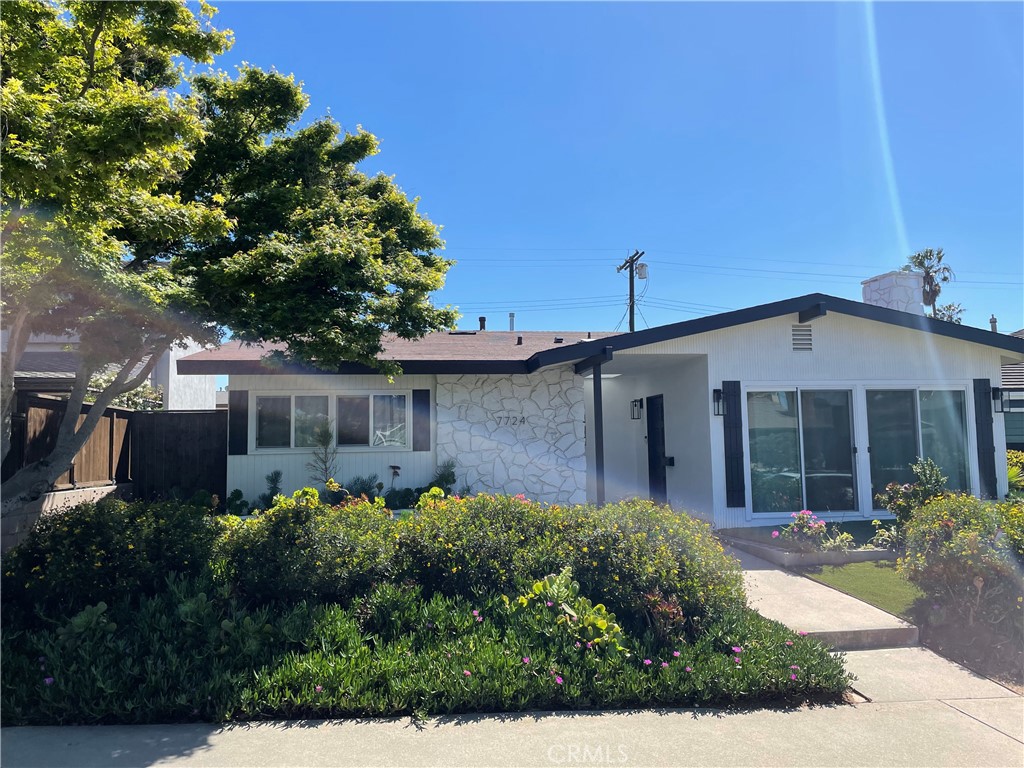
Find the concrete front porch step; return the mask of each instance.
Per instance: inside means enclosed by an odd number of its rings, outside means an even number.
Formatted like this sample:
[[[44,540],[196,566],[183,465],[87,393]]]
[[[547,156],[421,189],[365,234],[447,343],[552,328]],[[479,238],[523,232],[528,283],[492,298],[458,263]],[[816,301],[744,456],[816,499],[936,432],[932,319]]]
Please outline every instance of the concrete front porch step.
[[[919,632],[916,626],[907,625],[890,627],[841,630],[808,631],[808,636],[814,638],[838,651],[850,651],[873,650],[914,647],[919,644]]]

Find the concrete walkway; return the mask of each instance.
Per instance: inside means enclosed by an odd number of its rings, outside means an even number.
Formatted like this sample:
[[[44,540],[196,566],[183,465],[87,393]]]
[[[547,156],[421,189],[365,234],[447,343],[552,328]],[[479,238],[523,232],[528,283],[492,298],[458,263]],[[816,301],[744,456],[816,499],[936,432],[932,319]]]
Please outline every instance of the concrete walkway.
[[[0,731],[0,764],[5,768],[92,768],[111,766],[446,766],[450,768],[498,766],[880,766],[931,766],[1024,767],[1024,698],[918,646],[847,652],[847,668],[857,676],[855,704],[736,712],[705,710],[649,710],[632,712],[537,713],[441,718],[418,724],[404,718],[337,722],[283,722],[219,727],[204,725],[14,728]],[[742,555],[752,602],[765,613],[795,628],[821,633],[892,627],[873,613],[844,601],[832,602],[838,593],[785,572]]]
[[[918,644],[918,631],[916,627],[886,612],[810,579],[785,570],[756,556],[735,548],[728,548],[729,553],[740,560],[750,605],[764,616],[775,620],[795,630],[802,630],[839,650],[856,650],[914,646]]]

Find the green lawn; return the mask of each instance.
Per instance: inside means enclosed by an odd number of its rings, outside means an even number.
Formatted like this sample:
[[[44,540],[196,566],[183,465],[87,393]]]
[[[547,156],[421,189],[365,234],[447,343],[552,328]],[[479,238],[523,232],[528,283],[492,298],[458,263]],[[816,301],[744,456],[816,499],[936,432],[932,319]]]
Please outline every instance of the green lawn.
[[[914,602],[924,596],[918,588],[897,574],[895,563],[890,561],[852,563],[840,566],[818,566],[802,569],[802,573],[808,577],[862,600],[881,609],[905,619],[911,620],[911,608]]]

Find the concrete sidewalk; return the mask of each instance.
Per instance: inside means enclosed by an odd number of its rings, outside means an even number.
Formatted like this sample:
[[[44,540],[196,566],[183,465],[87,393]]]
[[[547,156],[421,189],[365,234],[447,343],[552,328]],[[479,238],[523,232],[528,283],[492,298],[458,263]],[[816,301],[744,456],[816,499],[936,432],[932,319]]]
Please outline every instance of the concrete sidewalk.
[[[609,765],[640,766],[1024,766],[1024,704],[1013,695],[994,698],[891,702],[780,711],[769,710],[734,713],[688,710],[586,713],[532,713],[504,716],[444,718],[422,724],[401,720],[268,723],[221,728],[199,725],[4,729],[0,757],[4,767],[195,766],[438,766],[459,767]]]
[[[766,617],[773,619],[795,630],[802,630],[840,651],[914,646],[918,644],[918,631],[916,627],[888,613],[822,584],[791,572],[747,552],[729,546],[728,552],[741,562],[750,606]]]

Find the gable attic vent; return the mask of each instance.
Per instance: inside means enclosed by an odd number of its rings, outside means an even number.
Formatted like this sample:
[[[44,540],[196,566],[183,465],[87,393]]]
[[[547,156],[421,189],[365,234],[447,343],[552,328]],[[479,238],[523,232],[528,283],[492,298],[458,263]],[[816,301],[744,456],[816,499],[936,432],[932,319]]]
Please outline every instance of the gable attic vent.
[[[808,324],[794,324],[792,327],[792,347],[793,351],[812,351],[812,326]]]

